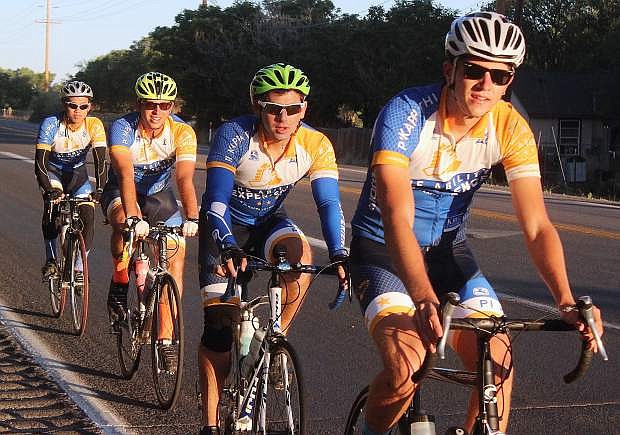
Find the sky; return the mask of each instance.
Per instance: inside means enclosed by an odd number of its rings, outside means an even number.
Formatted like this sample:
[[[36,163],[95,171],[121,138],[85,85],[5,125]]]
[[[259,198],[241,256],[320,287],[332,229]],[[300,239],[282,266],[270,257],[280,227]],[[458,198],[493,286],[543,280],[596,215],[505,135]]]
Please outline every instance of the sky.
[[[195,9],[201,4],[201,0],[49,0],[51,5],[51,16],[49,58],[49,70],[56,75],[55,82],[62,81],[79,70],[81,64],[117,49],[127,49],[133,42],[141,39],[157,26],[172,26],[176,15],[186,9]],[[38,72],[44,72],[45,34],[45,24],[38,22],[45,19],[46,9],[46,0],[0,0],[0,68],[15,70],[24,66]],[[364,16],[369,6],[380,5],[389,10],[395,0],[331,0],[344,13],[354,13]],[[433,0],[436,4],[466,12],[478,9],[483,2],[474,0]],[[210,0],[209,4],[227,8],[234,0]]]

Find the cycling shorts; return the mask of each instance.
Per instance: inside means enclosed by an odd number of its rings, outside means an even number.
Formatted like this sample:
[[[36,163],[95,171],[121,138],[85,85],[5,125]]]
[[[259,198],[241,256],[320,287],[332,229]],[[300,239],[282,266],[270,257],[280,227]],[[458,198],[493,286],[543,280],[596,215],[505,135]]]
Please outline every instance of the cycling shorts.
[[[181,226],[183,222],[175,196],[171,189],[166,189],[148,196],[137,193],[137,200],[139,208],[144,218],[152,225],[158,222],[163,222],[168,226]],[[122,205],[121,202],[120,189],[113,183],[107,183],[101,197],[101,203],[102,211],[109,221],[112,210]]]
[[[288,238],[297,238],[307,243],[305,236],[299,227],[287,216],[285,211],[281,209],[260,225],[251,227],[233,224],[232,232],[241,249],[247,253],[265,259],[272,260],[272,253],[275,246],[282,240]],[[203,304],[205,308],[210,305],[220,303],[227,286],[227,278],[219,276],[213,272],[215,266],[221,263],[219,250],[210,233],[206,215],[202,212],[200,216],[199,245],[199,278]]]
[[[48,177],[53,188],[62,190],[64,193],[74,197],[84,198],[89,196],[93,191],[88,175],[86,165],[82,165],[70,171],[63,171],[53,166],[48,166]]]
[[[359,301],[367,328],[372,333],[378,321],[391,314],[402,314],[413,315],[416,307],[395,270],[385,245],[360,236],[354,236],[351,245],[351,273],[353,289]],[[427,248],[423,249],[424,260],[432,286],[440,300],[448,292],[458,292],[462,302],[467,308],[456,308],[453,318],[484,317],[489,315],[502,316],[503,312],[500,302],[490,284],[480,271],[473,255],[465,241],[453,245]]]

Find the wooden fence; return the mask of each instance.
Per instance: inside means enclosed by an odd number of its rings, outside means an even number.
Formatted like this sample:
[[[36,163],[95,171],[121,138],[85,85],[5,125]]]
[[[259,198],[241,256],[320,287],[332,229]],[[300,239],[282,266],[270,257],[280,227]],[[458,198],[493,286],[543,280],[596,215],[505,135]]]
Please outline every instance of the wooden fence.
[[[338,164],[348,164],[353,165],[366,166],[368,162],[368,158],[372,129],[348,128],[341,128],[337,129],[329,128],[317,128],[331,140],[335,150]]]

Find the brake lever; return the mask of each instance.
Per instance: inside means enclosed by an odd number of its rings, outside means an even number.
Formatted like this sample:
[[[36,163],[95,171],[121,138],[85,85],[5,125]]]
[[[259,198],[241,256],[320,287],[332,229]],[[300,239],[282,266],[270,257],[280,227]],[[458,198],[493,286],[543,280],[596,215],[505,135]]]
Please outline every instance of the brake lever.
[[[593,312],[593,307],[592,300],[590,296],[582,296],[578,298],[577,307],[581,315],[588,325],[594,336],[595,341],[602,358],[604,361],[608,361],[608,356],[605,347],[601,338],[596,328]]]
[[[451,292],[447,294],[447,301],[443,308],[442,312],[443,322],[442,326],[443,330],[443,334],[439,343],[437,347],[437,352],[440,359],[445,360],[445,348],[452,319],[453,312],[455,307],[459,304],[460,300],[460,296],[455,292]]]

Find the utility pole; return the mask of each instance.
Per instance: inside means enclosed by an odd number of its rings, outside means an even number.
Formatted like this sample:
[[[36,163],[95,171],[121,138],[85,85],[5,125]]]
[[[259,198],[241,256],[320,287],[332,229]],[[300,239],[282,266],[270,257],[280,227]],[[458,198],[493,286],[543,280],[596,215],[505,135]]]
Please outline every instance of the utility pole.
[[[49,79],[49,52],[50,42],[51,24],[60,23],[51,20],[51,0],[46,0],[46,18],[43,20],[36,20],[37,23],[43,23],[46,25],[45,32],[45,51],[44,58],[45,90],[49,91],[50,80]]]

